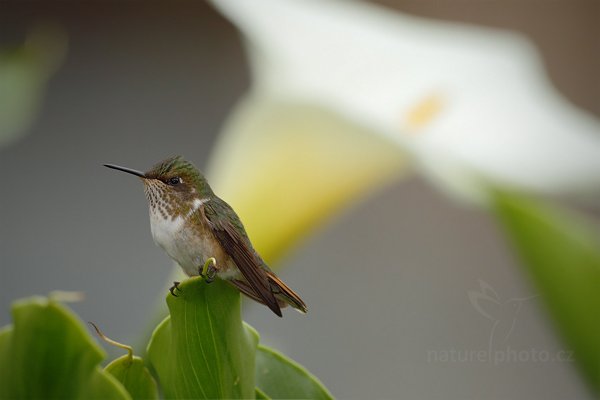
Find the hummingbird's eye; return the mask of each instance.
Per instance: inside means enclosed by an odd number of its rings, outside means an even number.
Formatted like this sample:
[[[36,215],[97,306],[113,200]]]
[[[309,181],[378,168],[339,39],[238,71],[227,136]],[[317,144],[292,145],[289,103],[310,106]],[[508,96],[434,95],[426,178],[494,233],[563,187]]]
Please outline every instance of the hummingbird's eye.
[[[178,177],[173,177],[169,179],[168,178],[167,184],[172,185],[176,185],[180,183],[181,183],[181,179]]]

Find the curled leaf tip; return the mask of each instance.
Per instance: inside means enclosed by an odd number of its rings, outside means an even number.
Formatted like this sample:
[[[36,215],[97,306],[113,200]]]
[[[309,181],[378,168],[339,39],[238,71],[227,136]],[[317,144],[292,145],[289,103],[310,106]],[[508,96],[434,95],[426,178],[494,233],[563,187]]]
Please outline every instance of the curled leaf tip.
[[[83,301],[85,299],[85,295],[83,292],[75,291],[65,291],[57,290],[49,293],[49,297],[50,301],[53,301],[67,303],[74,303]]]
[[[88,321],[88,322],[95,330],[100,338],[104,341],[109,344],[123,349],[127,351],[128,353],[128,358],[130,362],[133,358],[133,349],[131,346],[127,345],[121,343],[111,339],[105,335],[103,333],[97,326],[97,325],[92,322]]]

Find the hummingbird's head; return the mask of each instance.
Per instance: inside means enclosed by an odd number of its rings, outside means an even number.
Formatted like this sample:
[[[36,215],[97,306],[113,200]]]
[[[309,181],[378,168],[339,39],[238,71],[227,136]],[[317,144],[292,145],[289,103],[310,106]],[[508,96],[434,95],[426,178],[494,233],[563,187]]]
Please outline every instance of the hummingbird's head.
[[[193,205],[196,200],[201,200],[213,194],[211,189],[204,177],[194,165],[180,156],[176,156],[160,162],[145,173],[127,168],[109,164],[105,164],[105,166],[135,175],[140,177],[144,184],[145,193],[149,203],[149,207],[174,217],[187,212]]]

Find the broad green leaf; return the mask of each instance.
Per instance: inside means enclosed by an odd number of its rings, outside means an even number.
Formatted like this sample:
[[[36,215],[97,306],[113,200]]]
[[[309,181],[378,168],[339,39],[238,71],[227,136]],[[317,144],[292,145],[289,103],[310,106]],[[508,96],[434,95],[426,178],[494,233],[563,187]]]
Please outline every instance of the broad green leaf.
[[[106,366],[105,370],[117,379],[125,388],[133,399],[158,399],[158,394],[156,382],[149,372],[144,363],[142,358],[135,356],[132,357],[125,355],[114,360]]]
[[[269,397],[262,391],[258,388],[255,388],[255,399],[258,400],[270,400],[270,397]]]
[[[240,311],[240,295],[238,291],[219,279],[209,285],[202,278],[191,278],[181,283],[177,298],[167,293],[167,302],[170,314],[156,329],[148,346],[148,357],[157,374],[165,398],[255,398],[254,376],[255,358],[258,336],[253,329],[249,328],[242,323]]]
[[[261,345],[258,349],[256,357],[256,379],[257,393],[259,391],[270,398],[283,399],[333,399],[333,397],[320,381],[306,370],[305,368],[278,352],[272,349]]]
[[[30,32],[24,44],[16,49],[0,49],[0,146],[10,143],[24,133],[32,123],[39,108],[47,81],[60,65],[66,53],[67,43],[66,33],[57,26],[43,25],[37,27]]]
[[[119,382],[99,367],[99,363],[104,357],[104,352],[92,338],[83,325],[70,310],[53,300],[37,297],[16,302],[12,307],[13,325],[3,329],[0,335],[0,399],[29,399],[33,398],[56,399],[130,399],[129,395]]]
[[[542,202],[512,194],[498,193],[496,197],[496,210],[507,232],[539,290],[568,346],[574,350],[575,358],[596,391],[600,393],[600,316],[598,312],[600,308],[600,237],[594,229],[579,216]]]

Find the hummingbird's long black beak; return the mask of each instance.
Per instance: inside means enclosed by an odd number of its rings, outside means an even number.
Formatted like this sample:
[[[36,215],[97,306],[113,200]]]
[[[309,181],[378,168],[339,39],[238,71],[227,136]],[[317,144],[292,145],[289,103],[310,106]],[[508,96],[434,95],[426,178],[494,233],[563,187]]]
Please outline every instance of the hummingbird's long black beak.
[[[135,175],[142,178],[146,178],[144,173],[137,170],[132,169],[112,164],[104,164],[104,166],[113,169],[125,172],[131,174]]]

